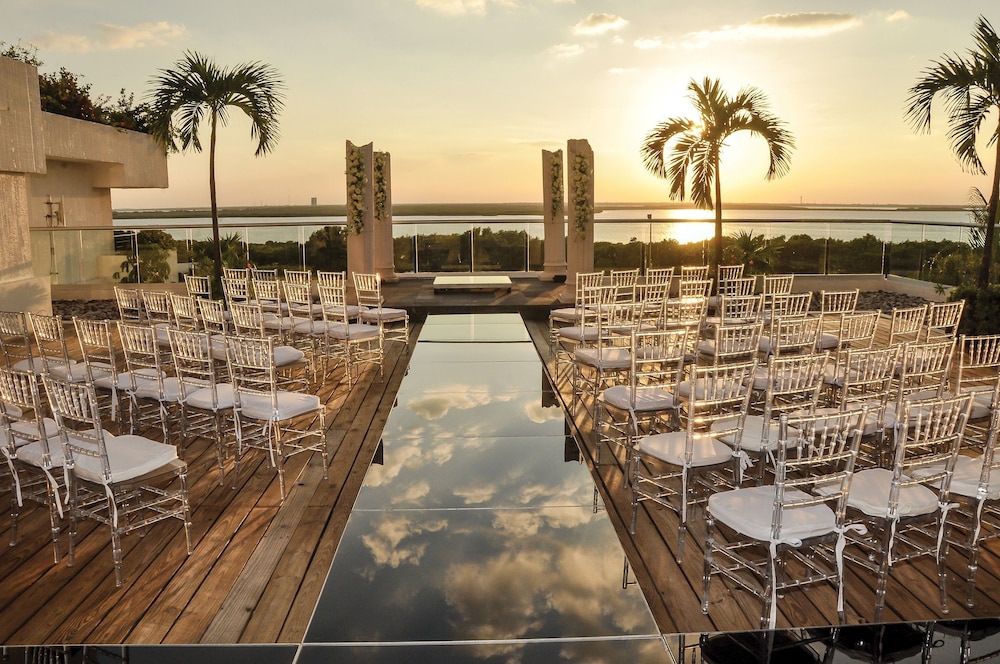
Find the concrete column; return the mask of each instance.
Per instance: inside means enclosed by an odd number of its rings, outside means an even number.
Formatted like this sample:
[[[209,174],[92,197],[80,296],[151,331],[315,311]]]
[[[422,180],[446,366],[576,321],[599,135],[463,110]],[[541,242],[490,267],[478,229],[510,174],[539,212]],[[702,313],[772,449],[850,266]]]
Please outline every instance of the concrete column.
[[[347,140],[346,151],[347,220],[348,279],[350,284],[354,272],[371,273],[375,271],[374,254],[374,239],[375,235],[373,195],[373,168],[374,164],[372,143],[361,146],[356,146]]]
[[[538,279],[545,281],[554,281],[558,276],[565,280],[567,271],[566,252],[565,198],[564,183],[563,150],[552,151],[542,150],[543,209],[544,227],[544,255],[543,270]]]
[[[398,281],[398,277],[394,271],[394,254],[391,188],[391,177],[390,156],[389,152],[375,152],[373,170],[373,188],[374,248],[374,267],[376,272],[380,274],[383,282],[393,282]]]
[[[567,281],[575,282],[576,274],[594,271],[594,153],[586,139],[570,139],[567,143]]]

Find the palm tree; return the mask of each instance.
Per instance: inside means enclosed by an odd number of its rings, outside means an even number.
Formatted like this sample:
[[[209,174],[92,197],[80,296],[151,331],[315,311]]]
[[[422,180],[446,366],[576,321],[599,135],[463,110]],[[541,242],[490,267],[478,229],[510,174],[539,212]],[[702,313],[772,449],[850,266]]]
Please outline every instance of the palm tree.
[[[150,82],[156,88],[150,93],[151,133],[168,151],[181,152],[191,147],[199,153],[202,148],[199,133],[202,120],[207,117],[209,124],[209,183],[213,231],[214,275],[216,280],[222,280],[222,259],[219,229],[215,163],[218,126],[228,124],[230,107],[242,111],[251,121],[251,137],[257,140],[256,156],[264,155],[273,149],[278,139],[278,116],[283,106],[283,84],[277,71],[269,65],[257,62],[237,65],[230,69],[221,68],[207,57],[196,52],[187,51],[172,69],[161,70]]]
[[[670,182],[670,199],[685,200],[687,173],[691,169],[691,197],[698,208],[715,210],[714,267],[722,262],[722,211],[720,169],[721,152],[729,136],[744,130],[760,136],[767,142],[770,157],[766,180],[783,176],[789,169],[791,152],[794,147],[794,138],[781,121],[769,111],[766,96],[758,88],[746,87],[732,98],[722,89],[720,80],[706,78],[700,86],[694,79],[688,85],[689,96],[699,116],[695,119],[678,117],[669,119],[659,124],[645,136],[641,149],[644,166],[655,175]],[[671,141],[669,161],[667,155],[668,145]]]
[[[988,115],[1000,111],[1000,39],[991,24],[981,15],[977,20],[973,34],[976,47],[967,51],[966,56],[946,55],[925,70],[921,79],[910,89],[905,115],[917,131],[926,132],[930,130],[932,102],[939,92],[943,95],[948,116],[948,138],[963,170],[978,175],[987,175],[976,148],[978,134]],[[982,254],[977,282],[978,288],[984,288],[989,284],[993,255],[995,227],[998,219],[998,202],[1000,192],[1000,125],[993,131],[988,144],[996,149],[993,182],[988,204]]]

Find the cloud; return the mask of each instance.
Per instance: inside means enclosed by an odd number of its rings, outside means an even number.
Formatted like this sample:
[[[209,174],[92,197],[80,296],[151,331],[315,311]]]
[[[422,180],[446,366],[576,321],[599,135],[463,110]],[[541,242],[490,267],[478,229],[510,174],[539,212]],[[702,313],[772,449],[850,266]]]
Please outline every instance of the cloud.
[[[50,50],[82,53],[111,50],[127,50],[172,44],[184,39],[189,35],[185,25],[162,22],[144,23],[128,26],[112,24],[101,24],[97,26],[97,34],[93,36],[72,34],[48,33],[37,40],[39,46]]]
[[[572,28],[573,33],[579,35],[599,35],[614,31],[620,30],[628,24],[627,20],[619,16],[605,13],[591,13]]]
[[[715,42],[733,40],[818,38],[862,26],[862,20],[854,14],[809,12],[811,13],[771,14],[737,26],[724,26],[716,30],[701,31],[687,34],[681,45],[688,48],[703,48]]]
[[[884,19],[887,22],[896,22],[910,19],[910,14],[904,10],[897,10],[890,13],[885,16]]]
[[[486,13],[488,3],[514,9],[520,5],[519,0],[415,0],[417,6],[432,10],[442,14],[456,16],[472,14],[477,15],[482,15]]]
[[[570,58],[578,56],[585,52],[585,47],[581,45],[577,44],[562,43],[553,46],[548,49],[548,54],[557,58]]]
[[[640,50],[646,50],[658,48],[662,45],[662,41],[657,38],[642,38],[634,40],[633,45]]]

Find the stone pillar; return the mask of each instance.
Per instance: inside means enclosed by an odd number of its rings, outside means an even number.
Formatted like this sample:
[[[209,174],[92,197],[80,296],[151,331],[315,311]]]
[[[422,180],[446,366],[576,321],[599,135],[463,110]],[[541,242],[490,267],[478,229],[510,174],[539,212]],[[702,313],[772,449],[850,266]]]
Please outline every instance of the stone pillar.
[[[544,255],[543,270],[538,279],[545,281],[554,281],[557,277],[566,278],[567,265],[566,260],[566,235],[563,154],[562,150],[552,151],[542,150],[544,241]]]
[[[592,272],[594,267],[594,153],[586,139],[570,139],[567,143],[567,280],[573,284],[578,273]]]
[[[394,271],[394,252],[391,189],[391,179],[390,156],[388,152],[375,152],[373,166],[373,190],[374,248],[374,270],[380,274],[383,282],[393,282],[398,281],[398,277]]]
[[[353,283],[353,272],[370,273],[375,272],[374,255],[374,239],[375,235],[373,193],[373,147],[371,143],[361,146],[356,146],[347,140],[346,145],[347,226],[348,282]]]

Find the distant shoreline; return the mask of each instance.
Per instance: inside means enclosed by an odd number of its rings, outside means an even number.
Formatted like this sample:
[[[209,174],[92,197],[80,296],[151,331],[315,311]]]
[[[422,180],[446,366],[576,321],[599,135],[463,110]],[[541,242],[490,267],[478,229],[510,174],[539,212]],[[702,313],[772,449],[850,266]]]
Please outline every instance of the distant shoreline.
[[[541,216],[543,212],[541,203],[393,203],[393,214],[399,216]],[[961,211],[968,208],[959,205],[855,204],[777,204],[734,203],[725,205],[727,209],[762,210],[882,210],[911,211]],[[220,217],[325,217],[346,215],[346,205],[299,205],[226,207],[218,209]],[[210,208],[206,207],[190,208],[138,209],[113,210],[113,219],[178,218],[198,218],[210,216]],[[595,204],[595,213],[610,210],[649,209],[694,209],[690,203],[662,202],[627,203],[610,202]]]

